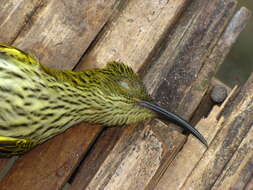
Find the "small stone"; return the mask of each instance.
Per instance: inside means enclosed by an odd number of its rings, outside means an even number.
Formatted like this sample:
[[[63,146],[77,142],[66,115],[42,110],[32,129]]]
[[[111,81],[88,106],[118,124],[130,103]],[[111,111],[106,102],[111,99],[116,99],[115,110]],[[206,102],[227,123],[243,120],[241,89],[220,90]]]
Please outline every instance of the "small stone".
[[[214,86],[211,93],[211,97],[212,101],[218,104],[222,103],[226,98],[228,94],[227,93],[227,89],[223,86],[218,85]]]

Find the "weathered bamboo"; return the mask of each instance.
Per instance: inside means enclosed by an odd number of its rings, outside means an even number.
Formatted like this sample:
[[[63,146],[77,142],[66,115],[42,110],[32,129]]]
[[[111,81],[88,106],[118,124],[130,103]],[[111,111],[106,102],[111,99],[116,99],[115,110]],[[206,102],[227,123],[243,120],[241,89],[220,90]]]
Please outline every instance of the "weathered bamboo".
[[[5,0],[1,0],[0,3],[0,39],[1,43],[11,44],[17,37],[22,29],[30,19],[31,17],[34,13],[38,9],[44,4],[43,1],[39,0],[11,0],[13,1]]]
[[[253,173],[252,167],[253,163],[253,122],[251,128],[243,140],[236,152],[231,159],[224,169],[212,188],[212,190],[237,189],[244,189],[249,181],[252,179]]]
[[[21,48],[26,51],[30,52],[38,58],[42,62],[52,67],[64,69],[73,69],[76,64],[95,37],[102,28],[112,14],[115,7],[120,2],[116,0],[100,1],[101,0],[68,1],[62,1],[52,0],[45,3],[30,19],[29,23],[24,27],[15,41],[14,45]]]
[[[226,105],[223,112],[226,112],[226,108],[227,109],[233,108],[229,114],[220,116],[220,120],[224,121],[221,128],[218,133],[215,137],[207,150],[184,183],[181,189],[200,189],[198,190],[210,189],[214,184],[233,155],[234,155],[242,141],[246,136],[250,129],[252,128],[253,120],[252,116],[253,112],[253,73],[248,81],[240,91],[240,92],[232,102],[232,103]],[[192,139],[193,142],[196,139]],[[251,152],[249,156],[253,153]],[[251,151],[251,148],[248,149]],[[245,159],[247,160],[247,156]]]
[[[184,148],[179,154],[176,158],[171,164],[162,177],[157,185],[156,190],[164,190],[169,187],[172,189],[180,189],[185,182],[186,178],[190,175],[195,166],[201,158],[204,152],[203,147],[201,150],[199,145],[196,147],[193,147],[188,141]],[[213,71],[208,73],[208,75],[204,74],[207,72],[201,72],[201,75],[212,76],[216,67],[218,63],[222,63],[227,54],[228,54],[229,50],[235,41],[239,34],[244,28],[245,24],[248,20],[250,16],[250,12],[246,9],[242,7],[235,15],[230,22],[224,33],[222,35],[217,44],[208,58],[205,67],[210,68],[206,71]],[[208,118],[203,120],[198,124],[199,128],[204,130],[205,137],[209,139],[213,139],[215,135],[221,126],[222,121],[216,120],[218,116],[223,109],[224,105],[231,101],[230,96],[225,103],[219,108],[215,108]],[[233,97],[236,92],[232,91]],[[213,128],[210,131],[210,125]],[[196,155],[192,154],[196,151]],[[184,165],[182,168],[182,163]]]

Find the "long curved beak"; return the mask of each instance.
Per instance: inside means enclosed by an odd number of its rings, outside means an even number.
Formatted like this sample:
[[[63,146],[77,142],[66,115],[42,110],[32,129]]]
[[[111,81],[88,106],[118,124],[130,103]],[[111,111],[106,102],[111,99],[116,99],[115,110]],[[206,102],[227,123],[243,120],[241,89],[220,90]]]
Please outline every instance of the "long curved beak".
[[[140,102],[139,105],[147,108],[154,111],[158,114],[159,118],[166,121],[167,122],[169,121],[178,125],[190,132],[193,135],[207,147],[208,147],[208,143],[207,142],[200,132],[197,129],[190,125],[190,124],[180,117],[158,106],[148,102]]]

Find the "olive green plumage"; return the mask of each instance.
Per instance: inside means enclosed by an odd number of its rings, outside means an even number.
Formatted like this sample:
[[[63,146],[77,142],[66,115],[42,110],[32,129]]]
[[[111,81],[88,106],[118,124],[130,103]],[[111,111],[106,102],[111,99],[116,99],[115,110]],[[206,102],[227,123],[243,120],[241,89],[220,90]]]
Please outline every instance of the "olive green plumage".
[[[76,72],[64,70],[54,70],[38,63],[34,58],[22,51],[13,47],[0,44],[0,156],[11,156],[25,153],[36,145],[44,142],[50,138],[64,131],[73,125],[82,121],[94,124],[100,124],[108,126],[116,126],[139,122],[149,118],[157,116],[156,112],[164,114],[166,112],[167,117],[171,117],[188,129],[193,130],[188,124],[172,114],[172,116],[165,111],[158,107],[144,102],[150,102],[151,99],[139,77],[135,74],[131,68],[121,63],[115,62],[108,63],[106,67],[102,69],[87,70],[82,72]],[[205,143],[202,136],[195,131],[195,136]]]
[[[62,132],[71,126],[82,121],[92,123],[107,125],[120,125],[138,122],[145,119],[154,116],[153,112],[145,108],[134,105],[135,102],[140,101],[140,99],[149,100],[149,97],[142,83],[137,75],[133,72],[131,68],[123,64],[115,62],[111,62],[103,69],[95,69],[82,72],[75,72],[63,70],[54,70],[40,64],[33,58],[26,53],[12,47],[0,45],[0,143],[9,144],[0,148],[0,155],[5,153],[9,155],[19,154],[27,151],[34,145],[42,143],[51,137]],[[20,147],[18,147],[15,140],[20,140]]]

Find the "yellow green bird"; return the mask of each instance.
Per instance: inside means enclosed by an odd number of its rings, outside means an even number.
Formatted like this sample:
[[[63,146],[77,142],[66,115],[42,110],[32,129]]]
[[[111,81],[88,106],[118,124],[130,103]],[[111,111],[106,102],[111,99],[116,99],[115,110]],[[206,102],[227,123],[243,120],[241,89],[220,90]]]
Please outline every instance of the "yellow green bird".
[[[115,62],[108,63],[106,67],[102,69],[95,69],[78,72],[63,70],[57,70],[49,68],[39,63],[32,57],[26,53],[16,48],[0,44],[0,156],[9,156],[22,154],[30,150],[35,146],[64,131],[75,124],[81,122],[87,122],[93,124],[99,124],[107,126],[120,126],[140,122],[146,119],[157,117],[168,121],[172,121],[181,126],[189,131],[203,143],[207,146],[207,143],[203,136],[193,127],[178,116],[167,111],[152,103],[152,100],[139,77],[135,74],[131,68],[121,63]]]

